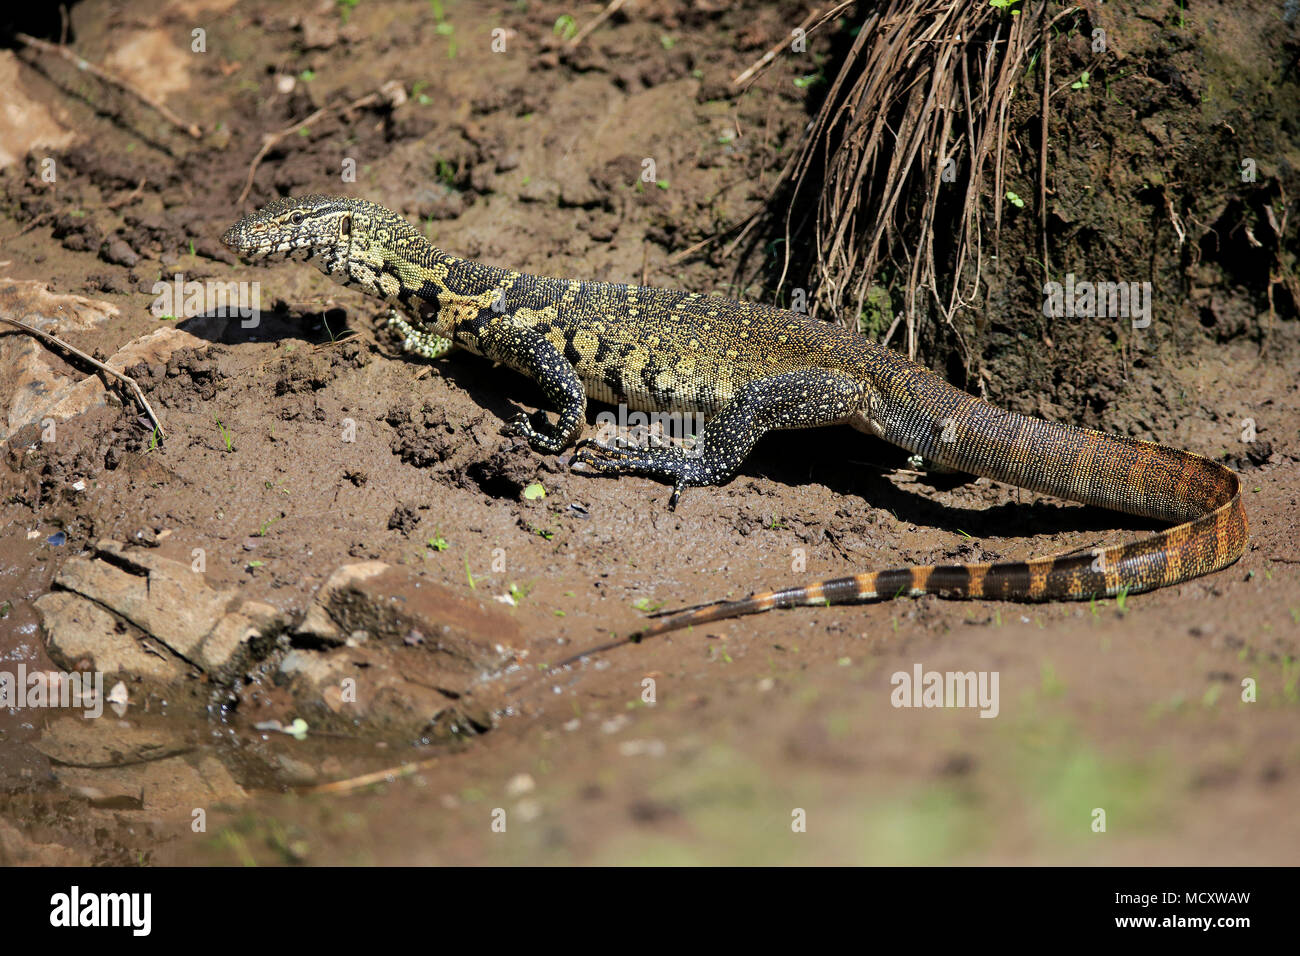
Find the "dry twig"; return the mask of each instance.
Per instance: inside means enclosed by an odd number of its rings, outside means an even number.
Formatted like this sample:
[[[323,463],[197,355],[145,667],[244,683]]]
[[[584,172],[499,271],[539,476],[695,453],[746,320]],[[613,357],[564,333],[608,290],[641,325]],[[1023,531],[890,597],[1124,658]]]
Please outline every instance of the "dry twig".
[[[740,86],[763,71],[783,48],[791,43],[794,34],[801,31],[805,34],[811,33],[838,13],[853,4],[851,0],[839,4],[823,14],[820,9],[814,9],[789,36],[784,37],[771,46],[762,56],[749,67],[732,79],[732,86]]]
[[[165,433],[160,422],[136,381],[131,377],[114,369],[90,355],[51,334],[21,321],[0,315],[0,321],[41,339],[78,357],[101,371],[126,383],[131,390],[136,400],[154,424],[160,438],[164,437]]]
[[[411,775],[434,766],[440,759],[435,757],[416,762],[412,762],[346,779],[305,788],[299,793],[308,794],[331,794],[348,793],[378,783],[388,782]]]
[[[14,37],[27,45],[44,52],[56,54],[79,69],[88,72],[105,82],[129,93],[157,112],[172,125],[194,138],[201,138],[202,130],[198,125],[184,120],[162,103],[126,81],[107,72],[64,46],[56,45],[21,32],[15,32]]]
[[[626,0],[613,0],[594,18],[583,26],[568,42],[566,48],[570,50],[575,49],[592,32],[623,6]]]
[[[283,139],[311,126],[326,115],[338,111],[347,112],[384,101],[396,104],[401,101],[397,92],[405,93],[395,81],[391,81],[379,90],[361,97],[345,105],[336,107],[323,107],[317,110],[304,119],[275,133],[264,134],[262,146],[252,160],[244,187],[237,200],[236,205],[241,205],[250,193],[256,172],[260,164],[274,147]]]

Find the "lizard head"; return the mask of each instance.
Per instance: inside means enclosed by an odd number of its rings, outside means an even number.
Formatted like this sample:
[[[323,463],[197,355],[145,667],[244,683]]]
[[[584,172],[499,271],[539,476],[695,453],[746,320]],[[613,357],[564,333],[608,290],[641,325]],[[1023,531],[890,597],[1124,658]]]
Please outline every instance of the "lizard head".
[[[354,216],[357,212],[358,201],[342,197],[310,196],[278,198],[259,210],[240,219],[225,232],[221,241],[244,258],[272,260],[291,258],[314,261],[323,271],[333,272],[345,267],[350,253]]]

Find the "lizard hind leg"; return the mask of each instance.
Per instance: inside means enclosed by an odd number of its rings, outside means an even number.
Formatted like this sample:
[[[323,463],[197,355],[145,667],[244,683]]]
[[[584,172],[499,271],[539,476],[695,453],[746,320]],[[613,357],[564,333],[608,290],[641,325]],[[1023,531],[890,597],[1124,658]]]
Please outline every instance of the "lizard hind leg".
[[[609,447],[586,441],[579,445],[570,466],[577,473],[605,475],[638,474],[670,482],[674,487],[669,507],[675,507],[683,488],[722,484],[731,479],[762,436],[772,430],[825,426],[847,421],[861,406],[865,392],[863,384],[847,372],[811,367],[752,381],[741,387],[730,402],[708,422],[696,447],[688,451],[678,447]]]

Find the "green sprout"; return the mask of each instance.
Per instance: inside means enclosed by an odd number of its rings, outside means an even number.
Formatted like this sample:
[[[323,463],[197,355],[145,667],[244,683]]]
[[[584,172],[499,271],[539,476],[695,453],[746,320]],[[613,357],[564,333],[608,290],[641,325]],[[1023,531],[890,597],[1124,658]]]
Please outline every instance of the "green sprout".
[[[561,37],[566,40],[570,39],[577,33],[576,22],[572,16],[567,14],[563,14],[554,21],[553,34]]]
[[[219,419],[214,416],[214,420],[218,427],[227,451],[227,452],[233,452],[233,433],[222,424]]]

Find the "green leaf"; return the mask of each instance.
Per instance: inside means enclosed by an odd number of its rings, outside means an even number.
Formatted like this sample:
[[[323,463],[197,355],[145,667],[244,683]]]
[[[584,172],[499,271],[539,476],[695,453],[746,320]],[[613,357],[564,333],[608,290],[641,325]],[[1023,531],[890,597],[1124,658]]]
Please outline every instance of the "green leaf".
[[[564,14],[556,19],[553,28],[553,35],[561,36],[566,40],[571,38],[577,33],[576,23],[573,17],[567,14]]]

